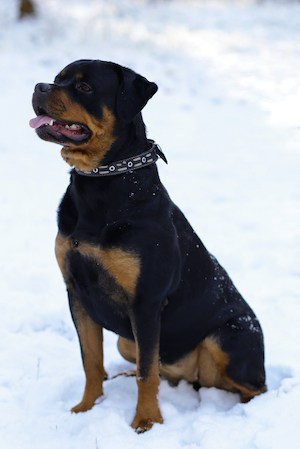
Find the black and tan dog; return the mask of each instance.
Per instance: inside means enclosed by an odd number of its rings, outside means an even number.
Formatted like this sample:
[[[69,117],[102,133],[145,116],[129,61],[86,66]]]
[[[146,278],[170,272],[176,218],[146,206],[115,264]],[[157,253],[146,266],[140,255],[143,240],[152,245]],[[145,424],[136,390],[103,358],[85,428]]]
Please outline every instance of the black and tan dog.
[[[141,113],[142,109],[157,90],[157,86],[131,70],[110,62],[83,60],[70,64],[56,76],[53,84],[36,84],[32,104],[37,115],[30,123],[42,139],[64,145],[61,152],[64,160],[73,167],[70,183],[59,207],[56,256],[67,287],[71,312],[79,337],[86,380],[82,401],[71,410],[75,412],[87,411],[103,393],[103,381],[106,375],[103,365],[102,328],[110,329],[119,335],[118,346],[120,353],[128,360],[137,363],[136,379],[138,388],[138,397],[136,413],[131,426],[138,431],[144,431],[163,421],[157,400],[160,374],[175,384],[181,379],[203,386],[220,388],[239,393],[243,402],[265,391],[263,335],[256,316],[237,290],[225,271],[206,249],[180,210],[170,199],[159,178],[155,162],[162,153],[155,143],[147,139]]]

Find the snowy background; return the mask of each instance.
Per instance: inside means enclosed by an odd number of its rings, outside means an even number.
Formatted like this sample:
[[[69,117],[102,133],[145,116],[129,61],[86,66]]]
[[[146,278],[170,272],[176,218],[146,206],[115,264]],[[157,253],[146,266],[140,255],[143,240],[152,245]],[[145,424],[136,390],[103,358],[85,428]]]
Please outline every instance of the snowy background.
[[[2,449],[136,449],[276,449],[300,447],[299,417],[300,413],[300,297],[300,3],[229,1],[38,0],[38,19],[17,20],[17,1],[0,0],[0,122],[1,212],[0,229],[2,237],[0,257],[0,444]],[[240,404],[236,395],[213,389],[194,390],[183,381],[176,389],[161,381],[160,403],[165,423],[140,436],[129,427],[136,404],[135,378],[118,378],[105,382],[105,399],[86,414],[72,415],[68,410],[81,399],[84,381],[78,342],[69,312],[65,290],[54,256],[54,240],[56,233],[56,208],[68,182],[68,168],[61,158],[58,146],[40,141],[27,124],[32,116],[31,97],[36,82],[51,82],[57,72],[70,62],[81,58],[110,60],[129,66],[159,85],[159,90],[143,112],[149,136],[160,144],[169,161],[169,166],[159,163],[161,176],[171,196],[183,210],[207,247],[227,269],[237,286],[259,316],[265,333],[268,392],[246,404]],[[105,365],[110,376],[130,367],[117,352],[115,335],[107,332],[105,336]]]

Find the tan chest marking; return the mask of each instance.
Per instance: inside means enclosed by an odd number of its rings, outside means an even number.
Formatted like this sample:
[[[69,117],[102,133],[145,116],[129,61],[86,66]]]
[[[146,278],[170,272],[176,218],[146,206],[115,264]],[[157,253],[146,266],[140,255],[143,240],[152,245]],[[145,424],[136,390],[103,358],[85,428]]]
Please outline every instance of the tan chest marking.
[[[56,238],[55,245],[55,253],[58,264],[65,281],[67,284],[67,279],[66,266],[65,262],[67,253],[71,249],[71,245],[70,241],[63,236],[59,233],[58,233]]]
[[[103,249],[85,242],[80,242],[78,246],[74,247],[69,239],[65,238],[59,233],[56,239],[56,257],[64,278],[67,282],[67,277],[65,259],[67,254],[70,250],[78,252],[84,256],[89,258],[95,261],[103,267],[127,293],[133,296],[135,293],[138,280],[140,273],[140,260],[136,253],[132,251],[125,251],[119,248],[115,248]]]

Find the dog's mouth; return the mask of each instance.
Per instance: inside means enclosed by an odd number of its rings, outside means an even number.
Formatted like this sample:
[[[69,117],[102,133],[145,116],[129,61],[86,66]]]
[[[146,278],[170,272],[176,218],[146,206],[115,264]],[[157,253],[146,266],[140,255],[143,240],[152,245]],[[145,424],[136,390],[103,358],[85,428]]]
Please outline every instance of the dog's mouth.
[[[54,140],[60,143],[65,143],[70,142],[77,143],[81,143],[89,139],[91,132],[87,126],[80,123],[67,122],[56,120],[51,117],[47,115],[42,114],[30,120],[29,125],[36,130],[39,136],[40,137],[45,140]]]

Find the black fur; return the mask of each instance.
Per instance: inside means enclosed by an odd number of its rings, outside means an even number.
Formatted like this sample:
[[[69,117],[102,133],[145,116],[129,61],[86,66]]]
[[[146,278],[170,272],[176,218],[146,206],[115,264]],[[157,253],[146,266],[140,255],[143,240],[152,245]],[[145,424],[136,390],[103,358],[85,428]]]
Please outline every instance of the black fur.
[[[87,242],[102,248],[119,248],[136,253],[141,261],[141,270],[134,298],[127,294],[107,272],[95,262],[73,251],[69,252],[67,266],[70,293],[79,300],[94,321],[128,339],[134,339],[133,332],[134,327],[141,352],[141,376],[147,376],[155,347],[159,342],[159,355],[162,363],[172,364],[190,352],[207,336],[215,336],[221,347],[229,357],[228,375],[235,381],[252,389],[263,388],[265,382],[263,336],[255,314],[237,290],[226,272],[204,246],[181,211],[171,200],[159,177],[156,164],[132,172],[111,177],[95,178],[84,177],[72,170],[70,184],[60,205],[58,213],[58,226],[61,234],[72,240],[75,246]],[[101,119],[101,108],[106,105],[116,117],[114,132],[116,139],[101,164],[105,164],[141,153],[149,149],[150,144],[147,140],[141,110],[156,91],[157,86],[131,71],[115,64],[98,61],[78,61],[70,65],[55,80],[55,88],[60,89],[92,115]],[[84,79],[92,88],[92,93],[77,92],[74,86],[74,75],[79,72],[84,75]],[[37,93],[33,102],[37,111],[40,100]]]

